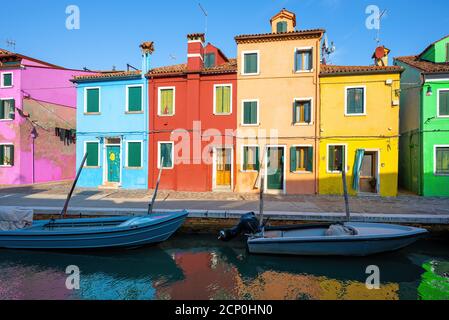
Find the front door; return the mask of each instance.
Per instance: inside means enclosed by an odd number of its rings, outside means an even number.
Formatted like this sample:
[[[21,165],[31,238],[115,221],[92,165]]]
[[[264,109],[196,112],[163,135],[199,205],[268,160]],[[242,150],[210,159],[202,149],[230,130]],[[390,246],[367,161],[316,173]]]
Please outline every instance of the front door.
[[[120,181],[120,146],[107,146],[107,174],[108,182],[119,183]]]
[[[216,187],[221,188],[231,188],[232,166],[232,150],[225,148],[216,148]]]
[[[378,185],[377,176],[377,152],[372,152],[366,151],[363,159],[362,164],[360,175],[360,191],[368,193],[377,193],[377,183]]]
[[[268,147],[267,154],[267,190],[284,190],[284,149],[280,147]]]

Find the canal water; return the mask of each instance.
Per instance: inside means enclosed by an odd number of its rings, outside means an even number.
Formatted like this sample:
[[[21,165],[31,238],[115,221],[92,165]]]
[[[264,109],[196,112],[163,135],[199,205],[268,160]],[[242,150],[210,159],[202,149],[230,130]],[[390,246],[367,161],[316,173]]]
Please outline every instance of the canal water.
[[[158,246],[122,251],[86,253],[27,252],[23,251],[0,250],[0,299],[94,299],[159,299],[314,299],[380,299],[384,300],[411,299],[449,299],[449,243],[424,240],[402,251],[365,258],[325,258],[258,256],[247,254],[244,244],[238,241],[222,243],[212,236],[178,234],[171,240]],[[68,290],[66,286],[67,276],[66,267],[76,265],[80,271],[80,290]],[[380,273],[380,288],[371,290],[366,287],[367,266],[378,266]]]

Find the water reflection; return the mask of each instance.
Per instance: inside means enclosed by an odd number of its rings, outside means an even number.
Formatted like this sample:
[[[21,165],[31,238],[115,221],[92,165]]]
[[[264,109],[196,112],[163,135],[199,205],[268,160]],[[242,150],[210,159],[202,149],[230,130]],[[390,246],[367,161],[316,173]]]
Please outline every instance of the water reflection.
[[[134,250],[98,253],[83,253],[73,254],[0,250],[0,299],[149,299],[345,299],[379,299],[386,300],[409,299],[449,299],[449,258],[444,247],[428,242],[423,242],[400,252],[366,258],[329,258],[281,257],[248,255],[243,245],[237,242],[220,244],[213,237],[177,235],[174,239],[159,246]],[[66,277],[65,270],[68,265],[77,265],[81,271],[80,291],[71,291],[65,288]],[[380,267],[381,285],[380,290],[368,290],[365,285],[366,277],[365,270],[370,264]]]

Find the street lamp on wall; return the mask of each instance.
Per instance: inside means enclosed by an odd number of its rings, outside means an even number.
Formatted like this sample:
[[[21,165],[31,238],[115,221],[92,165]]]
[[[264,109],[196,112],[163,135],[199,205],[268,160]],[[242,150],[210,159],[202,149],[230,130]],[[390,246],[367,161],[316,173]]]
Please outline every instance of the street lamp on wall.
[[[426,96],[428,96],[429,97],[433,95],[432,87],[430,86],[428,86],[427,89]]]

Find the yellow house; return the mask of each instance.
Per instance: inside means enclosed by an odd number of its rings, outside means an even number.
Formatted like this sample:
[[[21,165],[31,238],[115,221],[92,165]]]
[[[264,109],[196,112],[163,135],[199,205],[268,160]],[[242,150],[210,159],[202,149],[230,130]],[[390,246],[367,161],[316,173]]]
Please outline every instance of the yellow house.
[[[236,192],[256,192],[258,187],[257,180],[260,169],[264,169],[265,181],[265,190],[270,193],[297,194],[314,194],[318,192],[317,151],[318,147],[317,132],[319,97],[318,87],[320,67],[320,42],[325,31],[321,29],[296,31],[296,15],[284,9],[271,19],[271,32],[263,34],[241,35],[235,38],[238,48],[237,144],[236,155]]]
[[[399,95],[401,68],[396,66],[368,66],[358,67],[322,65],[320,76],[320,91],[321,101],[319,127],[320,131],[319,174],[319,194],[341,194],[343,190],[341,169],[346,167],[348,189],[351,195],[366,194],[377,194],[383,196],[396,196],[398,184],[398,153],[399,131]]]

